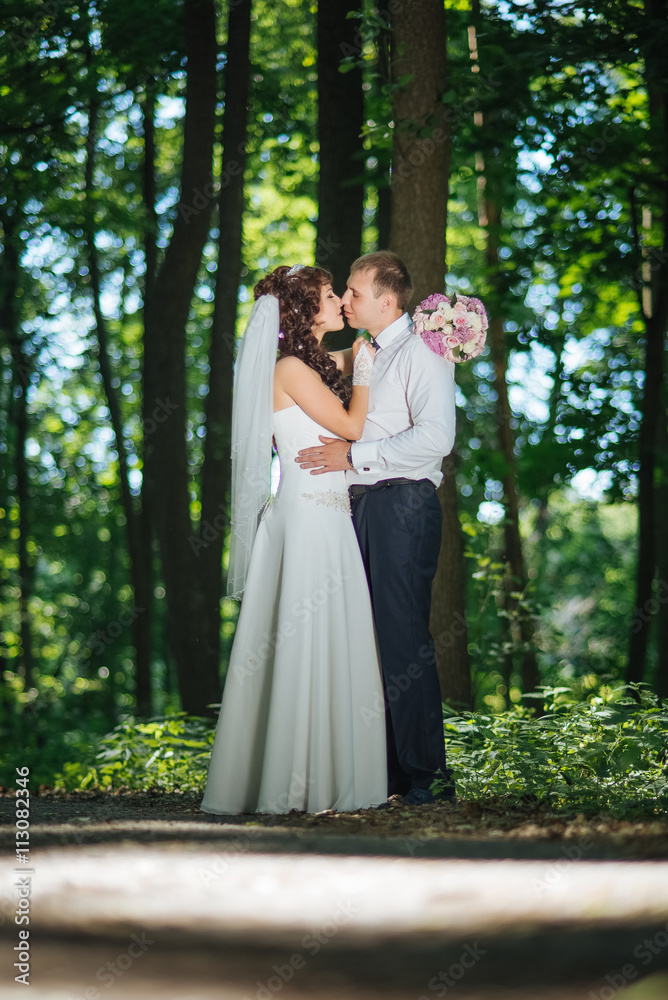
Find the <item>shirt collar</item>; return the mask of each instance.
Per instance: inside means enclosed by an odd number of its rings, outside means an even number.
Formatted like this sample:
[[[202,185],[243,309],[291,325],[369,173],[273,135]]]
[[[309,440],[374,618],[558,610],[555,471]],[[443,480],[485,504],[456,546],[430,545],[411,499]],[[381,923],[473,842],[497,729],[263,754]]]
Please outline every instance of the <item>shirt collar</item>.
[[[404,313],[379,333],[375,339],[375,343],[378,345],[378,349],[386,348],[393,341],[401,335],[409,331],[412,327],[412,321],[408,313]]]

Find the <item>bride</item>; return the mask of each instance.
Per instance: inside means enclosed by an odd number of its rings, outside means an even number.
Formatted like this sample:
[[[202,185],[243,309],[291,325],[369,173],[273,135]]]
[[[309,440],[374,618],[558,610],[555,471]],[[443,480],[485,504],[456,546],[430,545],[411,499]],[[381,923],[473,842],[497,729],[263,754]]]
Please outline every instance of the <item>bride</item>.
[[[372,354],[360,339],[353,347],[353,388],[320,345],[325,332],[343,328],[340,299],[332,292],[331,275],[318,267],[279,267],[255,286],[256,302],[241,344],[235,369],[232,438],[232,533],[227,595],[243,599],[230,658],[202,809],[217,814],[358,809],[386,801],[387,781],[384,713],[373,710],[384,701],[369,593],[351,516],[344,472],[315,477],[294,462],[299,450],[323,434],[354,440],[360,437],[367,414]],[[275,499],[269,496],[273,437],[280,460],[281,478]]]

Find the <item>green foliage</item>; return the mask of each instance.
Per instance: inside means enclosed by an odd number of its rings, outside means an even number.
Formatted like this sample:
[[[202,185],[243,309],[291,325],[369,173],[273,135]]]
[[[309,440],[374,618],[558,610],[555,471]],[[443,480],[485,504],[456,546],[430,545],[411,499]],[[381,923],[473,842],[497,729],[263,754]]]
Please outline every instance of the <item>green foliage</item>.
[[[624,676],[629,631],[632,622],[636,519],[635,506],[629,503],[610,504],[584,501],[568,489],[553,492],[545,505],[534,499],[522,513],[521,529],[529,579],[526,591],[517,596],[517,606],[508,611],[505,595],[509,571],[499,552],[503,550],[503,524],[483,524],[465,509],[460,517],[466,542],[465,554],[468,571],[467,611],[475,709],[500,711],[521,700],[519,665],[524,648],[519,627],[520,614],[534,619],[534,649],[540,660],[544,685],[580,684],[594,676],[595,686],[607,681],[617,681]],[[655,656],[649,655],[650,668],[655,669]]]
[[[0,314],[0,663],[4,672],[0,722],[48,783],[65,762],[134,709],[133,599],[118,473],[90,308],[91,290],[83,227],[87,206],[94,216],[113,380],[119,395],[132,492],[138,498],[142,484],[143,244],[149,216],[142,176],[149,95],[155,93],[156,197],[158,258],[168,244],[176,211],[186,90],[181,5],[170,0],[101,0],[96,4],[5,0],[0,38]],[[453,133],[447,242],[448,287],[482,295],[491,313],[504,319],[513,432],[529,586],[523,598],[537,618],[536,642],[543,682],[555,685],[623,675],[632,611],[638,421],[643,378],[643,324],[636,287],[641,263],[656,278],[662,253],[664,150],[648,105],[646,59],[663,57],[668,27],[648,20],[642,4],[604,1],[483,4],[479,17],[465,0],[447,0],[449,87],[443,96]],[[314,260],[318,176],[316,4],[253,2],[244,224],[244,266],[239,294],[242,327],[257,277],[279,263]],[[507,576],[502,523],[486,524],[483,503],[503,501],[493,365],[488,355],[458,368],[458,492],[468,551],[468,616],[477,708],[496,711],[518,702],[518,630],[501,597]],[[390,77],[388,9],[363,0],[357,42],[341,50],[343,66],[361,65],[365,92],[365,250],[375,249],[378,196],[388,186],[393,127]],[[214,213],[187,329],[188,444],[194,521],[199,513],[198,475],[206,429],[209,339],[216,293],[217,221]],[[164,591],[157,578],[153,613],[153,711],[168,713],[177,701],[174,669],[167,650]],[[21,367],[28,371],[28,498],[21,528],[16,472],[16,393]],[[478,202],[482,168],[500,207],[498,264],[490,268]],[[23,686],[19,549],[21,529],[26,543],[33,674]],[[594,495],[628,502],[608,507],[565,496],[564,485],[583,469],[603,473]],[[92,204],[83,201],[87,121],[92,94],[99,105]],[[13,312],[23,360],[17,365],[4,325]],[[469,29],[476,23],[479,73],[472,72]],[[222,634],[228,647],[235,627],[227,604]],[[226,59],[223,15],[219,22],[220,67]],[[18,261],[16,289],[11,293],[11,250]],[[652,678],[658,659],[652,648],[647,677]],[[219,176],[221,148],[216,144],[214,170]]]
[[[533,583],[533,593],[541,614],[537,640],[543,661],[545,683],[558,684],[592,673],[617,679],[624,675],[633,610],[632,596],[635,567],[635,536],[637,516],[634,504],[624,503],[606,505],[582,501],[574,503],[565,492],[553,493],[545,512],[537,506],[528,511],[524,525],[527,537],[525,552],[532,565],[540,567]]]
[[[61,772],[55,775],[55,787],[70,790],[98,787],[107,790],[126,789],[140,791],[151,789],[166,791],[197,791],[203,789],[213,744],[214,730],[211,720],[186,716],[181,713],[158,720],[142,723],[127,717],[100,741],[94,754],[86,760],[78,760],[65,763]]]
[[[542,805],[555,812],[608,813],[619,816],[668,814],[668,772],[667,765],[668,712],[661,708],[655,695],[642,687],[633,689],[640,702],[625,687],[607,691],[584,701],[575,701],[570,688],[546,688],[543,692],[547,711],[537,720],[523,706],[493,715],[467,713],[445,718],[446,748],[459,793],[463,799],[484,802],[494,796],[514,805],[531,803]]]
[[[93,753],[96,740],[100,739],[114,723],[113,702],[109,695],[108,682],[100,678],[88,679],[77,675],[72,665],[64,665],[57,676],[47,673],[39,674],[35,679],[36,686],[26,690],[24,680],[12,671],[5,670],[0,692],[0,788],[14,788],[16,766],[29,766],[32,787],[53,786],[54,775],[67,761],[88,759]]]
[[[514,806],[541,805],[554,812],[648,816],[668,813],[668,712],[661,708],[655,695],[644,687],[603,688],[586,698],[586,686],[579,692],[574,688],[544,688],[546,713],[538,719],[523,705],[496,714],[470,713],[444,716],[446,747],[460,798],[484,804],[493,798]],[[210,719],[187,717],[182,713],[145,723],[126,718],[88,753],[65,763],[55,778],[55,787],[67,789],[203,791],[214,738],[214,726]]]

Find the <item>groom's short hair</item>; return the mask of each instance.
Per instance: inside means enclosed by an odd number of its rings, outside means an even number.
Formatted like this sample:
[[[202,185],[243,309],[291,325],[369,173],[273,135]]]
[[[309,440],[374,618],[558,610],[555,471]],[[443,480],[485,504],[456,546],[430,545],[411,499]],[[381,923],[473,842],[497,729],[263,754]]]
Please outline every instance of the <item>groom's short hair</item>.
[[[411,278],[405,264],[394,252],[383,250],[366,254],[355,260],[351,267],[351,273],[362,271],[366,272],[373,271],[372,287],[375,299],[388,292],[396,296],[398,308],[405,311],[408,307],[413,294],[413,287]]]

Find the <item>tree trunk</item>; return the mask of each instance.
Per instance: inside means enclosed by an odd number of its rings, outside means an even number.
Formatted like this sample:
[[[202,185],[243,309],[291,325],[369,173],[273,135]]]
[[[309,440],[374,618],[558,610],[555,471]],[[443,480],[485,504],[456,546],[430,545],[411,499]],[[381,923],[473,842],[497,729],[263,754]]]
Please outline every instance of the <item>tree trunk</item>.
[[[379,175],[379,181],[377,189],[377,206],[375,216],[375,224],[377,228],[377,250],[385,250],[390,246],[391,234],[391,222],[392,200],[390,176],[390,171],[385,171],[387,178],[387,183],[382,183],[383,179],[383,175]]]
[[[639,446],[638,501],[639,523],[635,611],[632,622],[626,680],[639,683],[645,676],[649,636],[655,609],[661,607],[660,600],[664,593],[668,596],[668,580],[660,572],[666,565],[666,553],[660,553],[660,546],[666,539],[668,514],[660,501],[665,497],[665,480],[668,475],[668,457],[664,451],[666,439],[665,380],[666,337],[668,326],[668,90],[664,71],[665,55],[660,34],[648,38],[644,54],[650,118],[661,143],[655,151],[654,164],[660,178],[662,245],[655,266],[645,257],[642,277],[649,291],[649,312],[645,312],[643,295],[640,289],[640,307],[645,324],[645,363]],[[659,624],[659,671],[656,685],[664,694],[668,689],[668,631],[665,624]],[[650,23],[665,24],[668,13],[667,0],[645,0],[645,14]],[[658,560],[659,588],[656,599],[651,594]]]
[[[154,287],[157,271],[157,244],[158,218],[156,208],[156,190],[155,167],[156,150],[155,129],[156,99],[156,81],[150,76],[146,82],[142,113],[142,119],[144,143],[144,152],[142,164],[144,210],[146,217],[146,224],[144,231],[145,274],[144,279],[144,313],[150,313],[152,306]]]
[[[465,600],[457,601],[452,599],[454,595],[466,595],[466,585],[464,566],[464,545],[462,533],[459,527],[456,475],[457,463],[455,454],[444,458],[442,466],[444,478],[438,492],[443,514],[444,530],[437,571],[434,583],[430,627],[435,643],[438,673],[444,698],[454,708],[461,711],[472,709],[473,702]],[[448,526],[455,526],[455,530],[446,530]]]
[[[654,43],[652,76],[655,83],[648,89],[650,96],[650,110],[657,115],[663,147],[659,157],[663,164],[662,207],[663,242],[660,267],[655,269],[652,279],[652,313],[659,327],[657,337],[663,344],[660,395],[657,416],[655,443],[657,472],[655,479],[655,500],[657,541],[658,609],[658,657],[655,683],[657,692],[664,701],[668,700],[668,600],[668,392],[666,384],[666,355],[668,324],[668,87],[665,74],[655,72],[665,64],[665,50],[661,36],[657,36]],[[664,25],[668,17],[668,5],[666,0],[648,0],[648,11],[651,18]]]
[[[18,509],[18,596],[21,647],[20,670],[27,690],[33,686],[34,664],[30,601],[33,592],[35,568],[29,556],[28,543],[30,532],[30,493],[26,443],[28,436],[28,393],[31,377],[31,369],[22,344],[17,309],[20,261],[14,234],[20,229],[16,217],[4,216],[2,226],[4,235],[3,292],[1,305],[0,326],[5,330],[11,354],[13,367],[10,396],[11,423],[14,428],[14,473],[16,477],[16,497]]]
[[[101,306],[101,276],[98,252],[95,243],[95,213],[93,195],[98,106],[97,87],[91,87],[88,133],[86,139],[84,227],[91,287],[92,301],[98,347],[98,361],[117,452],[121,497],[126,523],[126,533],[130,566],[130,577],[134,595],[133,626],[135,645],[135,695],[138,715],[149,715],[151,710],[150,633],[146,631],[144,617],[148,608],[138,600],[145,591],[142,563],[144,555],[140,523],[135,509],[128,476],[128,459],[119,398],[113,386],[113,376],[110,358],[107,326]],[[93,71],[90,57],[87,61],[89,72]]]
[[[415,302],[444,288],[447,209],[450,161],[450,133],[441,98],[446,88],[446,25],[443,5],[427,0],[405,0],[393,14],[392,71],[394,82],[409,76],[409,83],[393,91],[394,136],[392,170],[392,217],[390,246],[406,263],[415,285]],[[444,518],[443,541],[433,589],[431,628],[436,645],[438,670],[444,698],[469,706],[471,698],[461,531],[457,513],[455,462],[449,456],[443,463],[444,478],[439,493]],[[426,128],[430,130],[430,136],[421,135]]]
[[[629,655],[626,679],[629,683],[643,681],[645,674],[649,636],[653,618],[652,591],[657,562],[657,546],[659,535],[659,516],[656,507],[656,492],[655,475],[658,470],[656,446],[659,437],[658,422],[666,419],[661,407],[661,392],[664,364],[665,319],[661,324],[658,314],[647,318],[643,396],[641,406],[642,416],[639,435],[638,503],[639,531],[636,576],[636,600],[629,646]],[[668,268],[664,280],[668,282]]]
[[[389,249],[391,236],[392,193],[391,188],[391,149],[380,148],[374,151],[378,163],[376,168],[377,206],[374,220],[377,230],[377,250]],[[375,91],[375,100],[380,103],[388,100],[382,96],[392,83],[391,68],[391,50],[392,32],[388,28],[379,32],[376,41],[376,75],[370,84]]]
[[[318,3],[317,24],[318,67],[318,132],[320,149],[318,194],[319,210],[317,230],[316,262],[333,273],[333,287],[340,296],[345,289],[351,262],[360,255],[363,217],[364,184],[361,178],[364,170],[362,132],[364,105],[361,68],[357,65],[344,75],[338,71],[343,56],[362,53],[358,41],[359,20],[347,18],[348,13],[361,11],[361,0],[322,0]],[[328,344],[333,348],[349,345],[350,331],[346,331],[341,343],[333,336],[328,337]]]
[[[498,448],[504,463],[503,475],[505,561],[509,571],[505,575],[505,608],[509,615],[509,626],[514,644],[522,648],[522,685],[524,692],[533,692],[540,682],[534,647],[534,632],[532,620],[520,602],[526,589],[526,576],[520,532],[516,465],[507,380],[508,349],[505,341],[504,320],[500,312],[502,296],[499,253],[504,171],[506,161],[513,162],[504,143],[487,141],[487,148],[496,151],[485,158],[477,153],[479,223],[486,235],[485,257],[493,294],[491,298],[493,314],[490,319],[488,337],[494,369],[494,386],[496,393],[496,415]],[[469,29],[469,45],[473,74],[480,71],[475,27]],[[474,116],[474,123],[489,130],[492,123],[488,115],[486,122],[478,111]],[[476,23],[481,24],[480,0],[474,0],[473,11]],[[510,686],[511,661],[506,657],[506,683]]]
[[[657,595],[658,613],[658,658],[655,682],[656,691],[665,702],[668,698],[668,519],[666,512],[668,508],[668,430],[665,419],[659,419],[657,447],[661,459],[662,471],[657,488],[657,510],[661,511],[657,534],[657,559],[658,589]],[[664,381],[662,411],[666,414],[666,389]]]
[[[524,693],[536,691],[539,681],[538,667],[535,654],[533,622],[515,595],[524,595],[527,581],[520,533],[514,436],[511,424],[512,415],[508,395],[507,375],[508,353],[505,341],[504,320],[499,316],[492,316],[489,325],[489,340],[494,369],[494,386],[496,394],[496,415],[498,448],[505,464],[501,478],[505,510],[504,523],[505,561],[510,569],[505,581],[506,609],[509,613],[514,642],[522,648],[522,685]],[[488,265],[492,282],[497,284],[500,277],[497,234],[500,224],[499,204],[488,196],[485,200],[487,223],[486,261]],[[486,190],[491,191],[488,175]]]
[[[149,416],[144,427],[144,461],[153,521],[159,541],[167,603],[171,647],[174,655],[183,709],[189,714],[201,714],[219,697],[217,643],[212,644],[207,633],[206,622],[211,603],[210,596],[205,597],[192,544],[194,534],[190,514],[190,474],[186,447],[187,403],[185,369],[186,325],[206,239],[214,194],[211,173],[216,108],[216,53],[215,8],[213,0],[185,0],[183,9],[187,63],[187,88],[180,201],[177,208],[172,237],[156,278],[145,343],[145,406]]]
[[[394,82],[410,75],[410,81],[394,91],[393,101],[394,131],[392,166],[392,220],[390,246],[404,260],[413,278],[416,302],[429,293],[443,289],[445,277],[445,249],[450,160],[450,135],[441,98],[446,86],[446,34],[444,9],[432,0],[405,0],[393,16],[392,73]],[[431,129],[430,137],[419,136],[424,129]]]
[[[153,560],[154,556],[153,531],[146,479],[142,475],[142,484],[135,519],[137,529],[136,562],[133,582],[135,606],[142,611],[135,616],[133,623],[133,641],[136,653],[136,710],[139,715],[150,715],[153,709],[151,666],[153,654],[154,588]],[[155,156],[155,138],[156,84],[151,76],[146,82],[142,112],[144,141],[143,172],[143,199],[147,223],[144,229],[144,245],[145,267],[143,298],[145,340],[155,330],[149,318],[152,309],[157,263],[157,239],[158,221],[156,207]],[[148,397],[143,383],[142,392],[142,426],[146,427],[148,421],[153,419],[147,404]]]
[[[239,283],[242,263],[242,233],[248,104],[250,77],[249,55],[252,0],[241,0],[239,4],[230,6],[228,29],[227,60],[224,79],[225,93],[222,140],[223,146],[219,203],[219,242],[214,311],[209,354],[209,391],[206,402],[206,435],[202,476],[202,511],[198,538],[194,543],[199,578],[204,588],[206,641],[216,650],[216,663],[220,662],[220,604],[222,593],[222,558],[228,507],[227,496],[230,484],[231,410],[235,332]]]
[[[18,351],[13,351],[15,376],[14,388],[19,390],[15,408],[16,429],[15,454],[16,495],[19,509],[18,526],[18,557],[19,607],[22,673],[24,678],[26,691],[33,686],[34,664],[30,602],[33,593],[35,569],[28,553],[28,542],[30,531],[30,497],[28,467],[26,452],[26,445],[28,434],[28,392],[30,381],[26,360],[19,345]]]

